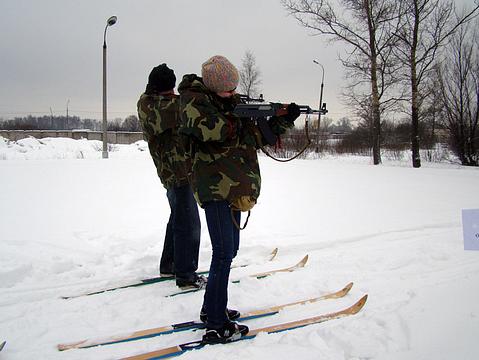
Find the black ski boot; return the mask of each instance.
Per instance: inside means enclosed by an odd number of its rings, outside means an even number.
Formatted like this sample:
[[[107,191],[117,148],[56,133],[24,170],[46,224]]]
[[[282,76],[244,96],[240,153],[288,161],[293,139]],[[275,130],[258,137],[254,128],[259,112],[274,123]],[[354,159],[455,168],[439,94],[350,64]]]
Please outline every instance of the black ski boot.
[[[248,333],[249,329],[246,325],[239,324],[232,321],[227,321],[221,329],[206,328],[206,332],[202,339],[203,343],[208,344],[214,344],[232,342],[238,340],[243,336],[244,336]]]
[[[176,276],[176,285],[182,289],[182,290],[191,289],[201,289],[205,288],[207,283],[207,279],[205,276],[194,273],[193,275],[187,278],[180,277]]]
[[[231,321],[238,319],[241,315],[241,314],[238,310],[230,309],[226,309],[228,319]],[[200,320],[204,323],[208,322],[207,321],[207,316],[206,311],[202,308],[200,312]]]

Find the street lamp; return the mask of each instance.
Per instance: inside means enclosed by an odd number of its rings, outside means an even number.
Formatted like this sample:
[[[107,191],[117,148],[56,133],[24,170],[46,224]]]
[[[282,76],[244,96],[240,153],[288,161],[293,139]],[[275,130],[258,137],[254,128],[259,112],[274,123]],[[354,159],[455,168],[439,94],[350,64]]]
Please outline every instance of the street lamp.
[[[320,123],[323,106],[322,99],[323,95],[324,81],[324,68],[322,64],[315,60],[312,62],[320,66],[321,66],[322,72],[322,76],[320,92],[319,107],[318,119],[317,136],[317,145],[316,152],[319,152],[320,136]]]
[[[106,82],[107,84],[106,77],[106,55],[107,51],[106,38],[107,27],[114,25],[117,21],[117,16],[111,16],[107,21],[104,32],[103,55],[103,120],[102,124],[103,136],[102,135],[103,141],[103,145],[102,158],[108,158],[107,137],[107,97]]]

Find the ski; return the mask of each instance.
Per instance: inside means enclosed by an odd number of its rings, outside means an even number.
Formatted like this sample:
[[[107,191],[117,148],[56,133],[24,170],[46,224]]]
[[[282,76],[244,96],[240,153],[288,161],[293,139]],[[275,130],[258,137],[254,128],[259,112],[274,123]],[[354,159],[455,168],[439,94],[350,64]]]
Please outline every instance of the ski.
[[[260,278],[268,276],[276,273],[287,272],[291,272],[296,270],[305,266],[309,258],[309,255],[305,255],[298,263],[292,266],[285,268],[269,271],[250,275],[248,276],[253,277]]]
[[[204,323],[197,321],[191,321],[160,327],[138,331],[128,334],[114,336],[107,338],[92,340],[84,340],[71,343],[61,344],[57,345],[58,350],[61,351],[72,349],[87,348],[98,346],[108,345],[144,339],[177,332],[195,329],[200,329],[205,327]],[[346,296],[351,290],[353,283],[350,283],[342,289],[338,291],[325,294],[321,296],[267,308],[253,311],[243,314],[237,321],[246,321],[257,318],[262,317],[275,315],[284,308],[303,304],[307,304],[329,299],[337,299]]]
[[[0,343],[0,351],[2,351],[6,344],[6,341],[4,341]]]
[[[246,335],[231,341],[232,342],[251,339],[255,337],[260,333],[274,333],[291,330],[303,327],[353,315],[358,313],[364,306],[367,300],[368,295],[364,295],[361,299],[349,307],[342,310],[304,319],[250,330]],[[124,358],[121,360],[137,360],[160,359],[172,357],[180,355],[186,352],[204,347],[206,344],[201,341],[194,341],[150,352]]]
[[[260,273],[254,274],[249,275],[248,277],[252,277],[260,279],[264,278],[277,273],[287,272],[291,272],[304,267],[309,259],[309,255],[304,256],[298,263],[292,266],[285,268],[278,269]],[[195,288],[193,289],[183,290],[177,291],[173,293],[165,296],[168,297],[172,297],[180,295],[187,294],[204,290],[204,288]],[[233,280],[232,283],[239,283],[241,280]]]
[[[156,276],[151,278],[147,278],[137,281],[133,282],[123,285],[113,287],[75,295],[67,296],[61,296],[62,299],[70,299],[85,296],[89,296],[117,290],[129,288],[136,287],[157,283],[168,281],[175,280],[175,276]],[[272,261],[276,256],[278,252],[278,248],[276,248],[270,253],[268,261]],[[243,264],[239,265],[233,265],[232,268],[239,268],[248,266],[251,264]],[[208,274],[209,270],[203,270],[196,273],[202,275]]]

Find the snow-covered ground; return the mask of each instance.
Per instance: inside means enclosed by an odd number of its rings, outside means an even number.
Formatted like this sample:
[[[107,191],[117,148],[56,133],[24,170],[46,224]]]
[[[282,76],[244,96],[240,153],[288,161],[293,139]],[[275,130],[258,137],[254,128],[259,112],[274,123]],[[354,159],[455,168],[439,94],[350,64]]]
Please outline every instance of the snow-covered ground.
[[[263,185],[262,194],[242,235],[238,263],[251,262],[250,267],[233,269],[231,277],[243,281],[230,285],[230,306],[245,311],[306,299],[339,289],[352,280],[354,287],[345,298],[289,308],[274,316],[247,322],[251,328],[290,321],[340,309],[351,304],[367,293],[370,297],[363,310],[355,316],[277,334],[262,334],[255,339],[230,345],[209,347],[183,355],[182,359],[385,359],[479,359],[479,252],[463,250],[461,209],[479,208],[479,169],[453,165],[424,163],[422,168],[413,170],[408,163],[386,163],[372,167],[369,158],[348,157],[299,160],[282,164],[261,156]],[[114,359],[196,339],[202,332],[186,332],[116,345],[61,352],[56,350],[56,344],[123,333],[197,318],[202,299],[202,292],[170,298],[163,297],[175,290],[174,284],[163,283],[68,300],[59,298],[156,274],[169,207],[144,142],[115,148],[108,160],[101,159],[100,142],[63,139],[27,139],[13,143],[0,138],[0,309],[0,340],[8,340],[0,359]],[[261,280],[248,278],[249,274],[291,265],[308,253],[311,257],[305,268],[291,273],[278,274]],[[208,268],[211,250],[206,224],[202,215],[201,268]],[[278,257],[271,262],[264,261],[274,247],[279,247]]]

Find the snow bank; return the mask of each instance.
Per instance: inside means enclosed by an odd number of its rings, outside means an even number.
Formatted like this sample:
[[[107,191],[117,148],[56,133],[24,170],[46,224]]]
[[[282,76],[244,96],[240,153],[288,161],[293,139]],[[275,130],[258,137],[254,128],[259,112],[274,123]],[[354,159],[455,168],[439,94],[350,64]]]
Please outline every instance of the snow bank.
[[[99,159],[102,155],[102,142],[100,141],[81,139],[77,140],[68,138],[49,138],[37,139],[33,137],[26,138],[16,141],[10,141],[0,136],[0,160],[33,160],[56,159]],[[109,153],[114,157],[130,158],[138,155],[139,152],[148,150],[147,145],[145,141],[140,141],[130,145],[113,145],[109,144]]]
[[[353,280],[354,288],[345,298],[289,308],[274,316],[247,322],[250,327],[260,327],[316,315],[349,306],[367,292],[370,298],[364,309],[356,316],[278,334],[260,336],[253,340],[222,346],[215,346],[185,354],[182,359],[361,359],[457,359],[474,360],[478,358],[477,335],[479,331],[479,252],[463,251],[461,208],[479,208],[479,169],[445,164],[428,164],[417,170],[394,162],[372,167],[369,159],[348,157],[298,160],[283,165],[261,156],[263,187],[261,196],[242,235],[238,263],[249,262],[251,266],[232,270],[231,277],[242,282],[230,285],[230,306],[245,311],[301,300],[337,290]],[[69,300],[59,298],[156,274],[169,209],[165,194],[144,143],[115,147],[108,160],[102,159],[98,142],[62,139],[26,139],[15,143],[0,139],[0,201],[0,337],[8,341],[0,359],[115,359],[199,338],[202,332],[187,332],[111,346],[62,352],[56,350],[56,344],[123,333],[197,318],[202,299],[202,292],[171,298],[163,297],[176,289],[174,284],[158,284]],[[304,269],[259,280],[248,278],[250,274],[291,265],[307,253],[311,258]],[[200,268],[207,268],[211,255],[206,223],[202,214]],[[265,261],[273,247],[279,247],[279,255],[271,262]]]

